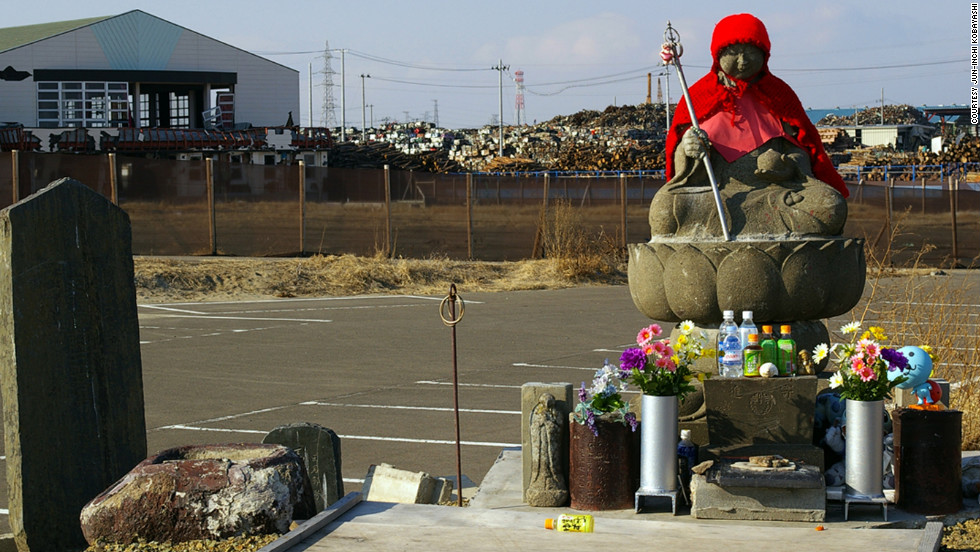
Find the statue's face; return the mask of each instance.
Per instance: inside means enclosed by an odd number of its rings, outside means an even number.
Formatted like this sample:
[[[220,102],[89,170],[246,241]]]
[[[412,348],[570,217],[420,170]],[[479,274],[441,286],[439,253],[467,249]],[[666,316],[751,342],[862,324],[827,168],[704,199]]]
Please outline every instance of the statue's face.
[[[764,52],[758,47],[752,44],[742,43],[728,46],[722,49],[719,58],[719,64],[722,70],[730,77],[741,80],[749,80],[762,69],[764,62]]]

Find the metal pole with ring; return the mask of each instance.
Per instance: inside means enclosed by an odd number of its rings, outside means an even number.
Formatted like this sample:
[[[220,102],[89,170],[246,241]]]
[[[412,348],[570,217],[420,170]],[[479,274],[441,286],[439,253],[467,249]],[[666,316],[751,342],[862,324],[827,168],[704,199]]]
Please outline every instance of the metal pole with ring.
[[[451,284],[449,293],[440,304],[440,317],[443,323],[451,328],[453,383],[453,401],[455,428],[457,505],[463,507],[462,490],[461,456],[458,387],[457,347],[456,326],[463,317],[465,305],[461,297],[457,295],[455,284]],[[455,313],[457,300],[459,304],[459,314]]]

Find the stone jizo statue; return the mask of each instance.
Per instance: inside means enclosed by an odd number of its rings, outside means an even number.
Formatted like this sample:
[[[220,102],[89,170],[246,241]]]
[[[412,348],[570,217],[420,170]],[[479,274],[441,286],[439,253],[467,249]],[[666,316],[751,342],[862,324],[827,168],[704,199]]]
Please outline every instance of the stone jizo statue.
[[[525,497],[528,505],[539,507],[555,507],[567,505],[569,493],[564,472],[564,462],[561,456],[561,443],[563,421],[555,404],[555,397],[548,393],[543,393],[533,410],[529,420],[531,440],[531,478]]]
[[[762,22],[750,14],[735,14],[720,20],[713,32],[711,46],[713,65],[711,71],[689,88],[691,102],[702,132],[694,132],[684,99],[678,106],[666,142],[667,185],[654,197],[650,212],[652,235],[701,239],[722,236],[717,210],[702,156],[710,155],[732,236],[775,237],[809,235],[840,236],[846,217],[847,188],[824,151],[818,131],[810,121],[796,95],[786,83],[769,73],[770,40]]]

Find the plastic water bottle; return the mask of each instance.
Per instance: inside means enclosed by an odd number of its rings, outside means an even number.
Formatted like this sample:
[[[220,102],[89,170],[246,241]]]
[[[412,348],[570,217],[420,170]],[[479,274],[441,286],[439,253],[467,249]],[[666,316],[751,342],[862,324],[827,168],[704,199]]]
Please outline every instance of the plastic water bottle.
[[[717,356],[719,364],[719,376],[724,377],[738,377],[742,375],[743,360],[741,343],[738,326],[734,323],[734,311],[726,309],[723,313],[724,319],[719,329],[717,341]]]
[[[753,321],[753,312],[749,310],[744,310],[742,313],[742,321],[739,327],[741,346],[743,350],[748,346],[748,336],[751,334],[758,334],[758,330]]]

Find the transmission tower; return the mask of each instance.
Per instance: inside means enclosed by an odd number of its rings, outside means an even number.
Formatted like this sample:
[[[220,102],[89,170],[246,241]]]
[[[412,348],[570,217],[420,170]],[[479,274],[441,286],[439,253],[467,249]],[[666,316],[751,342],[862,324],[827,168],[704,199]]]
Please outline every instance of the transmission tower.
[[[329,41],[325,41],[324,57],[323,80],[323,84],[324,92],[321,119],[325,127],[332,128],[338,125],[336,114],[336,106],[333,93],[334,89],[333,78],[336,73],[332,68],[331,64],[332,58],[332,52],[329,46]]]
[[[515,125],[519,126],[522,124],[526,124],[525,107],[525,99],[524,72],[518,69],[515,73],[516,94],[515,99]]]

